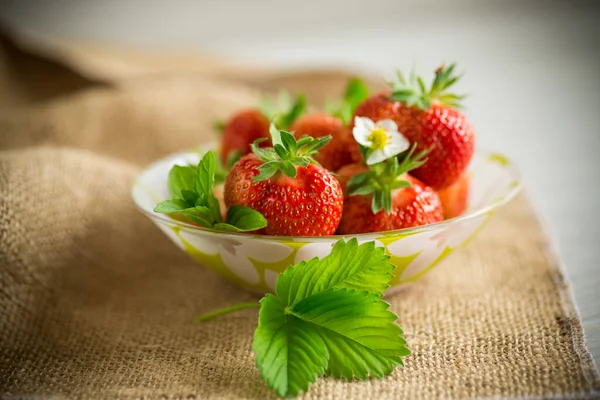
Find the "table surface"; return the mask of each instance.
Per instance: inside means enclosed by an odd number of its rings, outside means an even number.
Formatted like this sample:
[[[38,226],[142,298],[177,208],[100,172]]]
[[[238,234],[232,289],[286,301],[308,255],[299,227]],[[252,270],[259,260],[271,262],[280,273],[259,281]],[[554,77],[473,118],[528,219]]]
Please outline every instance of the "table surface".
[[[568,275],[590,348],[597,363],[600,358],[600,277],[597,260],[600,256],[600,213],[595,209],[600,203],[600,89],[600,7],[594,2],[541,2],[441,1],[401,2],[393,0],[345,1],[311,0],[278,2],[272,1],[231,1],[173,2],[162,0],[141,3],[135,0],[92,2],[65,0],[61,2],[8,2],[0,13],[9,21],[50,35],[161,48],[207,50],[244,60],[250,60],[279,67],[334,66],[378,73],[391,78],[395,68],[409,69],[414,65],[425,71],[431,70],[442,61],[459,61],[459,70],[467,72],[456,90],[471,94],[466,101],[466,110],[478,133],[478,146],[503,152],[521,168],[525,187],[553,236]]]

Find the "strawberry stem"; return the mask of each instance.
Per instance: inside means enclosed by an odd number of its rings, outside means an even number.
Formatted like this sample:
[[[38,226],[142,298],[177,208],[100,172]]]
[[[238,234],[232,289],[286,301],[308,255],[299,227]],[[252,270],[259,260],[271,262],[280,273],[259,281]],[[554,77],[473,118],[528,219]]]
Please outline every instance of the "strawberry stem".
[[[416,143],[411,148],[403,158],[401,162],[395,157],[380,163],[369,166],[369,171],[354,176],[348,181],[347,192],[348,195],[365,195],[372,194],[372,212],[375,214],[383,208],[389,216],[392,206],[392,192],[397,189],[405,188],[412,186],[409,182],[403,179],[398,179],[404,174],[423,165],[428,160],[424,157],[429,153],[428,149],[415,155]]]
[[[285,175],[291,178],[296,178],[296,167],[300,166],[305,167],[312,163],[317,164],[311,156],[315,153],[332,139],[331,135],[318,138],[314,138],[306,136],[297,141],[292,133],[282,130],[277,129],[273,122],[270,127],[271,139],[274,147],[270,148],[260,148],[258,144],[267,139],[264,138],[256,140],[251,146],[252,150],[264,164],[259,167],[259,174],[253,178],[256,182],[265,180],[270,178],[280,171]]]
[[[435,70],[435,76],[429,90],[421,77],[417,77],[416,82],[407,82],[402,73],[398,70],[398,82],[391,82],[392,92],[389,97],[408,106],[414,106],[423,110],[429,109],[434,102],[457,108],[461,108],[460,102],[465,96],[446,92],[446,90],[456,83],[461,76],[457,76],[453,75],[455,64],[451,64],[448,68],[444,64]]]

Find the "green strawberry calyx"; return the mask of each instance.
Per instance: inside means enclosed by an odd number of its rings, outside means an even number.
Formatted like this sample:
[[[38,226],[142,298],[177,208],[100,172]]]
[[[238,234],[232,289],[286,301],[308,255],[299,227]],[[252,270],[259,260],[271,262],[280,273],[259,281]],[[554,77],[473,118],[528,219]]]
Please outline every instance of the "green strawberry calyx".
[[[447,89],[451,87],[461,76],[453,75],[455,65],[454,63],[447,67],[444,64],[435,71],[435,76],[429,90],[426,86],[422,78],[416,76],[412,72],[408,81],[404,76],[401,71],[397,71],[398,82],[389,82],[392,89],[390,98],[400,102],[409,106],[415,106],[423,110],[428,110],[434,102],[456,108],[461,108],[460,102],[465,96],[447,92]]]
[[[392,208],[392,192],[395,190],[410,187],[411,183],[402,178],[406,173],[423,165],[427,160],[426,156],[430,150],[423,151],[415,155],[416,144],[414,144],[400,162],[397,157],[389,158],[383,162],[369,166],[369,171],[354,176],[348,181],[346,194],[351,196],[358,195],[372,195],[372,212],[375,214],[383,209],[389,216]]]
[[[306,111],[307,105],[306,97],[303,93],[298,94],[294,102],[293,101],[288,91],[280,90],[275,101],[271,98],[267,96],[263,96],[259,109],[263,116],[282,129],[289,129],[292,124]]]
[[[296,178],[296,167],[299,166],[305,167],[311,164],[318,164],[311,156],[320,149],[329,143],[332,137],[328,136],[317,138],[306,136],[296,140],[292,133],[278,129],[273,122],[270,127],[271,140],[273,144],[273,148],[260,148],[259,144],[268,139],[264,138],[256,140],[251,146],[253,153],[257,155],[260,160],[264,162],[259,168],[259,174],[253,178],[255,182],[267,180],[280,171],[285,175],[291,178]]]

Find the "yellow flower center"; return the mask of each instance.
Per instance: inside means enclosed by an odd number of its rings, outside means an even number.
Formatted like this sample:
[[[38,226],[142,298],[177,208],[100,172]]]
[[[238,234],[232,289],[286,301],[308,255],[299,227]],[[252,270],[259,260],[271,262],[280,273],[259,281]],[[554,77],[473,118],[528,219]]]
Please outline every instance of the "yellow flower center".
[[[390,140],[388,133],[388,131],[380,127],[376,127],[376,128],[372,130],[367,139],[372,143],[371,148],[374,150],[382,150],[385,146],[389,144]]]

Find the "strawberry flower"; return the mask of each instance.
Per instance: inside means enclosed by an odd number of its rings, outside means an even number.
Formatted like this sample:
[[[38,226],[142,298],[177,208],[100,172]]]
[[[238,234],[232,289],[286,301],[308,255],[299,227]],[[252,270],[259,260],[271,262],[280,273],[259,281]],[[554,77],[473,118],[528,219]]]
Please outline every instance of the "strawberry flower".
[[[353,135],[356,141],[367,150],[365,155],[367,165],[373,165],[395,156],[408,149],[410,145],[409,141],[398,131],[397,125],[394,121],[387,119],[375,122],[368,118],[364,117],[355,117],[355,125],[353,129]]]

